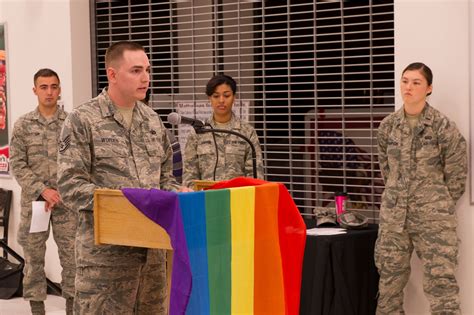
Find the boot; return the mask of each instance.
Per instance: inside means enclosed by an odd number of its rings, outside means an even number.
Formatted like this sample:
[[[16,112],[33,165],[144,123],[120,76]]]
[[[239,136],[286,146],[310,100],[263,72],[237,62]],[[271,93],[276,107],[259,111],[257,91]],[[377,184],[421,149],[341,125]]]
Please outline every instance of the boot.
[[[75,298],[69,297],[67,298],[66,299],[66,315],[73,315],[74,299]]]
[[[33,315],[45,315],[45,306],[44,301],[35,301],[31,300],[29,301],[32,314]]]

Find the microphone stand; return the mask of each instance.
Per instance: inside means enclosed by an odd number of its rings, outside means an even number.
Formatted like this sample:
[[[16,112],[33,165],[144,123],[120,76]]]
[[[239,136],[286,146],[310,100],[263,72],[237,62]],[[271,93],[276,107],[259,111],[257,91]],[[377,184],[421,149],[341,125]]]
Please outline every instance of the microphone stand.
[[[251,141],[245,136],[237,132],[231,130],[221,129],[206,129],[205,126],[199,127],[193,126],[197,134],[207,133],[211,132],[214,133],[225,133],[234,135],[243,139],[250,145],[251,149],[252,158],[253,178],[257,178],[256,156],[256,152],[255,147]],[[218,155],[218,152],[215,153]]]

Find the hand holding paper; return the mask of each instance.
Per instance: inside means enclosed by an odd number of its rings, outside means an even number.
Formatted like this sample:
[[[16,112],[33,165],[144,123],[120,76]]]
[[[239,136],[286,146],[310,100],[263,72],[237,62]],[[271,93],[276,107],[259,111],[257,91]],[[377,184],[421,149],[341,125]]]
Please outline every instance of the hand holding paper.
[[[52,210],[54,206],[60,202],[61,202],[61,198],[57,190],[49,188],[48,188],[44,190],[41,195],[46,201],[46,207],[48,210]]]
[[[46,208],[46,202],[44,201],[33,201],[32,204],[32,217],[30,229],[29,233],[42,232],[46,231],[48,230],[51,213],[51,211],[47,211]]]

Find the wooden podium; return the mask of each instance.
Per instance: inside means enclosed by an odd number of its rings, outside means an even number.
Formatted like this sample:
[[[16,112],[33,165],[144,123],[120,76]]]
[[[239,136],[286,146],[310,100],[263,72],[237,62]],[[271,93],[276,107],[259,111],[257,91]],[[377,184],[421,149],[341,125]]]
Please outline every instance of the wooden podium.
[[[167,286],[168,290],[167,301],[167,305],[169,305],[173,251],[169,236],[165,230],[144,215],[133,205],[128,200],[120,190],[104,189],[96,189],[94,193],[94,232],[96,245],[105,244],[133,246],[140,247],[162,249],[166,249],[167,267]]]
[[[194,180],[193,182],[194,184],[194,188],[193,186],[194,191],[199,191],[204,190],[212,186],[219,181],[203,180]]]

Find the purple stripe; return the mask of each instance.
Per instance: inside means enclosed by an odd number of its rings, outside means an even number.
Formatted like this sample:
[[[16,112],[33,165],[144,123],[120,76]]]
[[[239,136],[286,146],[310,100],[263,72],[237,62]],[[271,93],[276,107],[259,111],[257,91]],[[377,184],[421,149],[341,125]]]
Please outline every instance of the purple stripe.
[[[191,292],[192,284],[192,277],[183,224],[177,193],[153,189],[125,188],[121,190],[127,199],[146,216],[166,230],[170,237],[171,243],[174,250],[171,287],[170,308],[170,315],[185,314]]]

